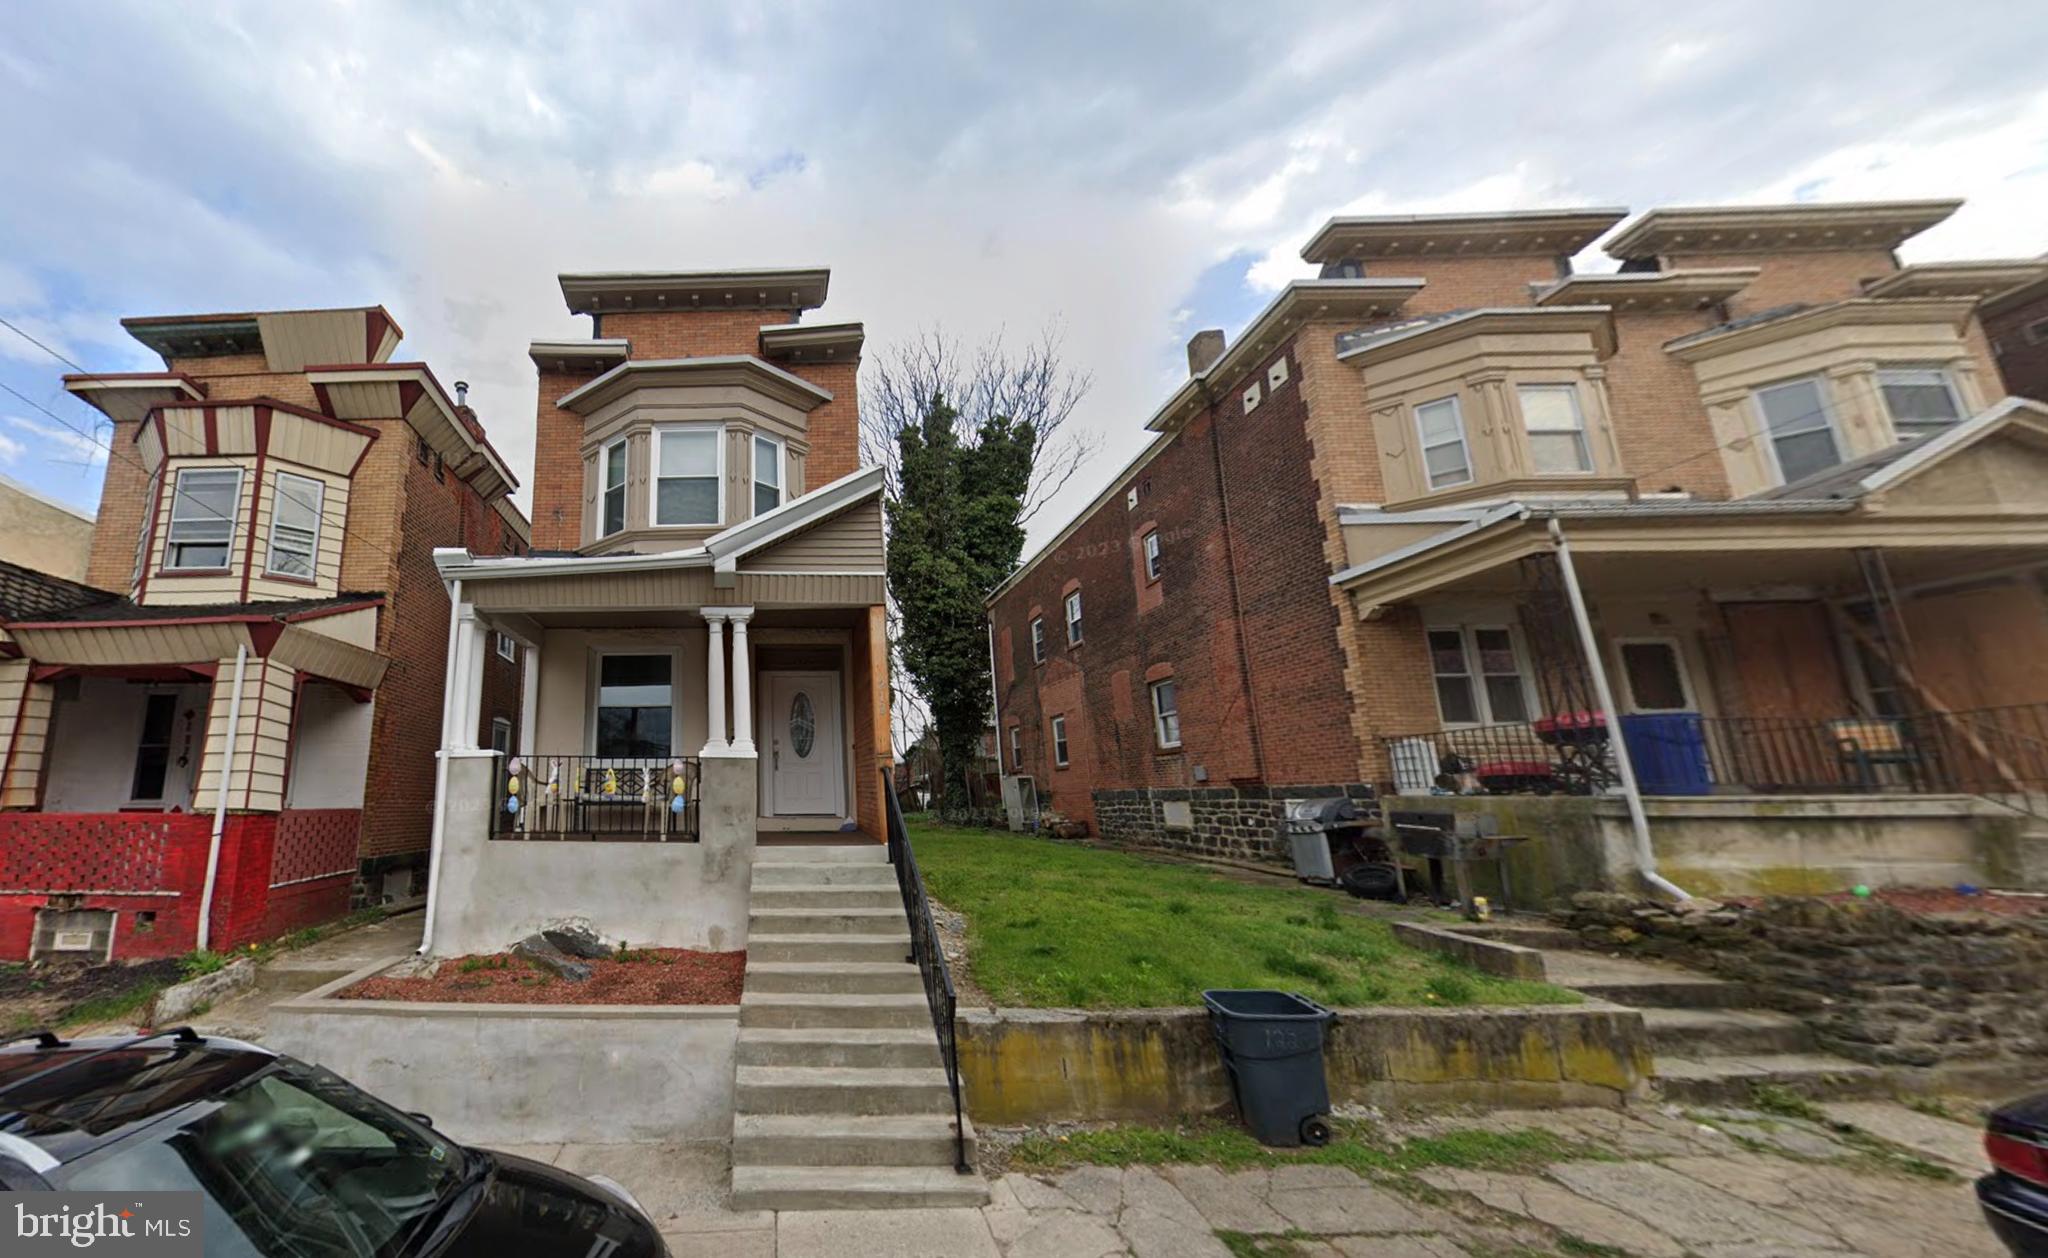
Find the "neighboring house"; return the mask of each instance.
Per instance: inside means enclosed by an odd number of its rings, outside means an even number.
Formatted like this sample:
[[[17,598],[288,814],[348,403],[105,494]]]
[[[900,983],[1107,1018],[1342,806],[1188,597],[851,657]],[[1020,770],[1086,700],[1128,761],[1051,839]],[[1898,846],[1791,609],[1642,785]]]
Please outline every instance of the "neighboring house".
[[[94,523],[93,516],[44,495],[8,477],[0,476],[0,562],[19,565],[69,581],[81,581],[86,577]]]
[[[989,598],[1005,771],[1032,777],[1042,803],[1111,837],[1280,860],[1283,800],[1340,792],[1522,791],[1585,797],[1502,813],[1504,830],[1547,836],[1524,873],[1545,891],[1612,881],[1639,863],[1618,751],[1631,750],[1660,858],[1707,890],[1812,881],[2021,879],[2018,836],[2042,830],[2026,794],[2048,788],[2048,550],[2048,411],[2007,400],[1975,304],[2014,277],[2002,262],[1936,285],[1935,267],[1899,269],[1893,248],[1953,212],[1957,202],[1655,209],[1607,238],[1618,273],[1574,274],[1569,258],[1622,223],[1624,210],[1574,210],[1331,220],[1302,251],[1323,276],[1291,283],[1233,344],[1208,331],[1189,342],[1190,377],[1147,423],[1157,437],[1090,505]],[[1575,585],[1598,651],[1590,660],[1573,603]],[[1785,848],[1785,818],[1805,819],[1803,847]],[[1605,679],[1622,729],[1610,732],[1598,682]]]
[[[426,942],[434,954],[498,950],[541,924],[581,916],[610,937],[695,948],[744,946],[748,863],[756,834],[884,833],[884,773],[891,764],[880,468],[860,466],[856,383],[862,325],[797,323],[826,299],[826,269],[562,275],[569,310],[592,317],[592,339],[533,342],[538,400],[532,555],[498,559],[451,548],[435,556],[460,616],[444,728],[448,773]],[[475,746],[479,699],[470,674],[488,633],[507,635],[522,647],[524,714],[510,762]],[[487,834],[498,839],[618,839],[609,843],[477,842]]]
[[[2031,275],[2003,290],[1986,296],[1978,310],[2010,392],[2048,403],[2048,253],[2030,263],[2016,265],[2031,269]]]
[[[943,793],[942,781],[944,777],[943,760],[935,727],[928,729],[907,751],[903,760],[895,767],[898,793],[920,808],[928,808],[938,803]],[[971,808],[994,809],[1001,806],[1000,774],[1002,769],[999,753],[997,730],[990,726],[984,729],[977,743],[968,781]]]
[[[525,551],[526,520],[507,497],[515,483],[472,412],[421,364],[390,361],[401,332],[382,307],[127,319],[123,327],[164,359],[163,372],[66,376],[65,387],[113,421],[110,453],[84,587],[11,568],[0,574],[0,938],[0,958],[66,953],[129,959],[236,946],[344,913],[355,896],[372,902],[418,890],[428,845],[449,606],[431,558],[439,545],[510,554]],[[477,738],[511,740],[516,715],[517,656],[483,666]]]

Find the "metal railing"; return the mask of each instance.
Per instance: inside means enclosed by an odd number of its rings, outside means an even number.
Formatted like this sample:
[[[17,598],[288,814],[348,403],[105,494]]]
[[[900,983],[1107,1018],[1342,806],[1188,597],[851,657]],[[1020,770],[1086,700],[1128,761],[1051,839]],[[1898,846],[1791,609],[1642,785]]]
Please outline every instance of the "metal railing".
[[[1711,717],[1688,713],[1624,716],[1620,723],[1641,788],[1647,794],[1886,792],[2030,797],[2048,790],[2048,703],[1893,716],[1779,717]],[[1618,788],[1608,730],[1597,716],[1578,715],[1544,721],[1440,730],[1384,739],[1396,790],[1409,793],[1588,794]]]
[[[700,762],[694,757],[632,757],[538,754],[529,757],[511,756],[498,766],[491,837],[501,841],[692,842],[698,839]]]
[[[956,993],[915,857],[909,842],[888,769],[881,772],[881,792],[886,808],[888,857],[894,866],[908,921],[911,948],[909,959],[919,967],[955,1109],[956,1172],[971,1173],[965,1150],[965,1126],[957,1047],[956,1022],[957,1004]]]

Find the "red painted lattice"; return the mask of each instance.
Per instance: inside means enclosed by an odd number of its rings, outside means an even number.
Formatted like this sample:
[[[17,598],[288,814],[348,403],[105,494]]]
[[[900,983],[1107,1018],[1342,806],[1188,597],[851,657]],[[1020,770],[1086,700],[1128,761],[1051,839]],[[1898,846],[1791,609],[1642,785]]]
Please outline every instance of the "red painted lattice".
[[[210,834],[210,817],[193,814],[100,814],[0,813],[0,890],[50,892],[145,892],[177,889],[186,853],[195,849],[203,856]]]
[[[279,814],[269,885],[275,886],[344,873],[353,873],[356,867],[361,813],[359,809],[288,809]]]

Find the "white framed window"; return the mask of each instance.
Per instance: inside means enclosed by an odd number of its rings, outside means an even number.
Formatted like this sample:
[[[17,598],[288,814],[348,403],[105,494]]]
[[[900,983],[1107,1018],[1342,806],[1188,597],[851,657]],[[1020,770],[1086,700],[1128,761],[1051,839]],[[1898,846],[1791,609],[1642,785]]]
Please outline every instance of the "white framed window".
[[[516,647],[513,639],[501,632],[493,631],[494,646],[497,656],[509,662],[516,662]]]
[[[266,563],[266,573],[310,580],[314,578],[324,498],[325,483],[315,479],[280,471],[274,476],[271,524]]]
[[[1532,712],[1529,679],[1514,631],[1504,626],[1438,626],[1426,631],[1440,715],[1445,726],[1518,723],[1529,720]]]
[[[1629,637],[1616,640],[1628,706],[1632,711],[1641,713],[1692,712],[1697,708],[1678,640],[1670,637]]]
[[[1569,384],[1555,385],[1519,385],[1517,392],[1527,437],[1532,469],[1539,475],[1586,473],[1594,470],[1577,387]]]
[[[1081,592],[1077,590],[1066,595],[1065,604],[1066,639],[1069,646],[1077,645],[1083,641],[1082,622],[1082,605]]]
[[[169,570],[204,570],[228,568],[239,505],[239,490],[242,473],[240,468],[190,468],[179,471],[175,481],[165,553],[165,567]]]
[[[1142,540],[1142,544],[1145,572],[1148,580],[1158,580],[1161,574],[1162,561],[1160,536],[1157,530],[1147,531]]]
[[[715,525],[723,519],[723,428],[713,426],[658,428],[654,431],[654,475],[650,477],[652,494],[651,522],[658,526]]]
[[[621,438],[605,446],[600,457],[601,492],[598,537],[604,537],[622,531],[626,525],[628,452],[626,439]]]
[[[661,759],[671,755],[674,718],[674,654],[603,653],[597,657],[597,685],[593,690],[592,754],[599,757]]]
[[[784,503],[785,473],[784,443],[758,434],[753,439],[753,515],[760,515],[777,508]]]
[[[1964,418],[1961,398],[1948,371],[1940,366],[1926,365],[1882,366],[1877,373],[1877,381],[1897,439],[1901,441],[1938,434]]]
[[[1469,483],[1473,478],[1470,454],[1466,441],[1458,399],[1453,396],[1415,406],[1414,410],[1428,487],[1433,490]]]
[[[1782,483],[1791,483],[1840,463],[1842,455],[1821,378],[1805,377],[1756,390],[1753,394]]]
[[[1022,773],[1023,765],[1021,743],[1021,726],[1013,725],[1008,729],[1009,741],[1010,761],[1013,772]]]
[[[1050,723],[1055,766],[1063,768],[1069,766],[1069,748],[1067,738],[1066,718],[1062,715],[1052,716]]]
[[[511,755],[513,727],[509,718],[494,717],[491,722],[491,749],[503,755]]]
[[[1041,665],[1046,659],[1046,641],[1043,617],[1033,617],[1030,626],[1033,662]]]
[[[1155,735],[1159,747],[1163,749],[1178,749],[1181,745],[1181,730],[1177,702],[1177,683],[1169,678],[1150,684],[1150,693],[1155,725]]]

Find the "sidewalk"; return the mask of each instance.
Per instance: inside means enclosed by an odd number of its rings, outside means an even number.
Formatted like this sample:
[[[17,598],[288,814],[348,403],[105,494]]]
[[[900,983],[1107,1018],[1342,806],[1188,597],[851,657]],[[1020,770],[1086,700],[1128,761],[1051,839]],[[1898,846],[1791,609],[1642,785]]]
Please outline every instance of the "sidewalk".
[[[193,1020],[200,1031],[262,1043],[267,1027],[267,1011],[274,1004],[309,991],[379,960],[397,960],[410,955],[419,947],[423,914],[416,907],[346,931],[275,957],[259,966],[255,985],[223,1001]]]

